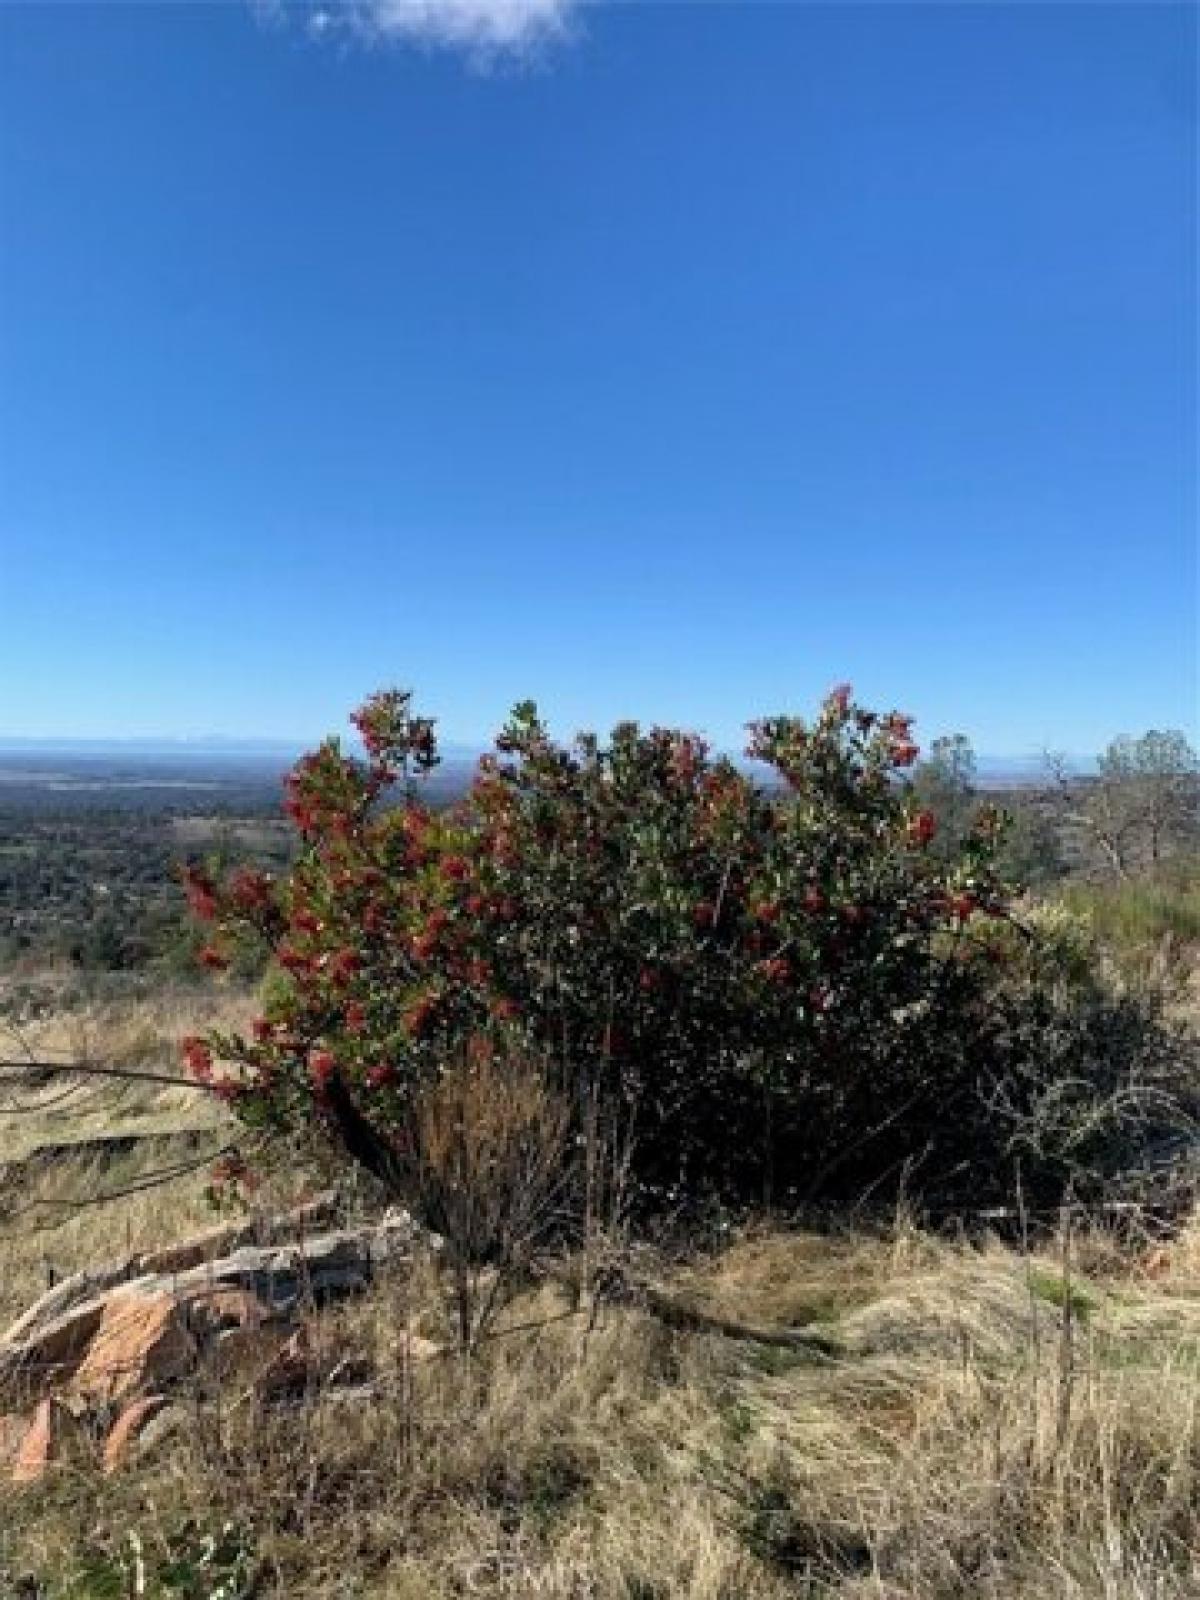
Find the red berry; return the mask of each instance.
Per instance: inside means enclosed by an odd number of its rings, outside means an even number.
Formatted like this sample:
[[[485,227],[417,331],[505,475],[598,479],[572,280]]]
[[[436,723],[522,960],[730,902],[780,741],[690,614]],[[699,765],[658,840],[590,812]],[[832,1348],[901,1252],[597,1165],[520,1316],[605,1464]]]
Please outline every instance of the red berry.
[[[335,1074],[337,1069],[336,1059],[328,1049],[314,1050],[309,1056],[309,1069],[312,1082],[319,1091],[324,1091]]]
[[[213,1060],[211,1050],[203,1040],[196,1036],[188,1036],[182,1040],[182,1051],[188,1070],[197,1081],[207,1082],[211,1079]]]
[[[342,986],[348,983],[361,966],[361,961],[356,952],[350,949],[343,949],[335,954],[330,963],[329,968],[330,977],[335,985]]]
[[[937,821],[932,812],[925,810],[916,814],[909,822],[907,831],[909,839],[919,845],[923,846],[929,843],[937,833]]]

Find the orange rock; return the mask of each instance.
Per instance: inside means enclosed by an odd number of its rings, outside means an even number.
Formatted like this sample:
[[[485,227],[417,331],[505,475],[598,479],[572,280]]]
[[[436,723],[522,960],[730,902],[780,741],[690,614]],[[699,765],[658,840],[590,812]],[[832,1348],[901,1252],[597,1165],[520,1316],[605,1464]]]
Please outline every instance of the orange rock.
[[[196,1343],[188,1328],[185,1313],[172,1295],[143,1296],[114,1294],[106,1304],[99,1328],[71,1384],[70,1391],[89,1400],[110,1402],[127,1397],[151,1385],[156,1387],[191,1370],[196,1358]]]
[[[104,1444],[102,1461],[104,1474],[111,1474],[125,1464],[131,1450],[150,1422],[167,1404],[166,1396],[155,1394],[136,1400],[121,1413],[109,1433]]]
[[[169,1274],[185,1271],[221,1256],[244,1241],[251,1231],[243,1225],[223,1224],[159,1250],[142,1254],[137,1260],[138,1274]]]
[[[17,1452],[11,1473],[11,1480],[17,1484],[34,1482],[41,1479],[51,1465],[62,1457],[69,1438],[77,1433],[78,1423],[67,1406],[57,1397],[49,1396],[40,1403],[29,1424]]]

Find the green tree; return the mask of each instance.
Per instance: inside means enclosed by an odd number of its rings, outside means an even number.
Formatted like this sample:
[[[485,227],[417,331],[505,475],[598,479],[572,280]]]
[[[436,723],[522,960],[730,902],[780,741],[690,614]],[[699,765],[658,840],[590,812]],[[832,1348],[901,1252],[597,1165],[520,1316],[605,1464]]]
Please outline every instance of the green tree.
[[[970,741],[964,734],[957,733],[936,738],[931,744],[929,754],[914,770],[912,788],[915,801],[934,817],[938,828],[930,849],[941,859],[949,859],[957,853],[970,830],[976,807],[976,757]]]

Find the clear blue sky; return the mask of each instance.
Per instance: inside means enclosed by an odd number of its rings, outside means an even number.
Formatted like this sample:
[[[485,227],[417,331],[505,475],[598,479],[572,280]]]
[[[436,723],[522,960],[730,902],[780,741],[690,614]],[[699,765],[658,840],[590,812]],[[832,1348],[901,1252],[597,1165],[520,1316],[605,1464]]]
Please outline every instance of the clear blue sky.
[[[531,0],[569,28],[520,65],[406,35],[391,0],[360,0],[359,29],[271,23],[234,4],[8,5],[0,8],[0,735],[321,734],[375,685],[412,683],[453,739],[487,736],[516,697],[535,696],[561,732],[627,715],[699,726],[726,742],[752,714],[808,706],[832,682],[849,678],[866,699],[915,711],[925,734],[962,728],[987,752],[1096,748],[1119,730],[1196,725],[1196,9],[1163,5],[598,5],[567,15],[569,0]]]

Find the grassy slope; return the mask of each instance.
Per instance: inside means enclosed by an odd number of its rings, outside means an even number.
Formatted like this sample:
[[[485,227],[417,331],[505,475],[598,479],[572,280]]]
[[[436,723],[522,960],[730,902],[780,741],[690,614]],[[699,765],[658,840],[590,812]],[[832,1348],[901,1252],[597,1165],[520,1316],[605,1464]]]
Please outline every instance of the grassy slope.
[[[510,1322],[541,1326],[494,1340],[471,1369],[445,1360],[407,1376],[395,1363],[398,1327],[445,1332],[433,1279],[384,1289],[337,1317],[339,1345],[375,1351],[387,1376],[382,1397],[357,1407],[317,1394],[302,1411],[265,1417],[249,1402],[198,1405],[190,1426],[150,1467],[109,1484],[66,1476],[48,1488],[8,1498],[0,1524],[0,1568],[67,1572],[92,1541],[112,1550],[135,1528],[151,1553],[190,1517],[212,1529],[233,1518],[250,1523],[267,1593],[298,1596],[445,1597],[456,1595],[771,1600],[800,1594],[916,1600],[1105,1596],[1115,1600],[1180,1600],[1200,1591],[1192,1554],[1200,1545],[1198,1386],[1200,1247],[1185,1240],[1167,1278],[1141,1280],[1105,1239],[1078,1241],[1066,1293],[1060,1254],[1026,1259],[996,1244],[974,1250],[898,1229],[887,1239],[761,1233],[690,1264],[688,1286],[714,1306],[765,1321],[821,1320],[846,1353],[827,1365],[778,1349],[670,1331],[635,1309],[608,1309],[590,1334],[561,1297],[545,1287],[509,1309]]]
[[[212,1217],[204,1199],[204,1169],[167,1187],[144,1187],[155,1173],[201,1159],[225,1139],[229,1125],[218,1107],[191,1091],[138,1080],[97,1079],[65,1071],[52,1073],[0,1072],[0,1330],[43,1288],[51,1272],[57,1276],[177,1237]],[[166,992],[135,1007],[97,1005],[54,1015],[18,1029],[0,1025],[0,1059],[101,1063],[137,1074],[141,1069],[170,1076],[179,1073],[178,1040],[205,1022],[232,1026],[244,1016],[248,1002],[231,990],[219,998],[186,990]],[[128,1189],[134,1192],[112,1204],[94,1205],[97,1197]]]
[[[111,1482],[67,1470],[36,1491],[0,1492],[0,1597],[5,1573],[39,1572],[62,1595],[66,1580],[92,1549],[112,1559],[136,1532],[151,1568],[184,1527],[241,1522],[266,1595],[412,1600],[468,1595],[575,1600],[777,1600],[802,1594],[849,1600],[1183,1600],[1200,1595],[1200,1225],[1148,1274],[1142,1254],[1095,1234],[1026,1255],[995,1242],[979,1247],[932,1238],[899,1224],[885,1235],[830,1237],[762,1230],[662,1269],[712,1310],[756,1323],[821,1323],[845,1351],[832,1364],[762,1345],[669,1330],[637,1309],[608,1307],[590,1331],[559,1290],[544,1286],[508,1309],[509,1324],[535,1324],[493,1341],[469,1369],[450,1359],[409,1374],[395,1363],[402,1326],[446,1338],[446,1310],[431,1270],[324,1319],[341,1348],[373,1351],[386,1375],[380,1396],[363,1406],[316,1393],[300,1411],[267,1415],[236,1393],[197,1395],[186,1426],[146,1468]],[[25,1086],[21,1116],[0,1117],[0,1162],[21,1160],[21,1199],[61,1202],[0,1220],[0,1324],[42,1288],[47,1260],[61,1273],[206,1225],[201,1176],[98,1208],[76,1205],[177,1159],[180,1130],[198,1125],[191,1098],[168,1090],[74,1088],[68,1104],[80,1148],[65,1153],[61,1107],[35,1109],[46,1088]],[[169,996],[144,1013],[51,1023],[36,1048],[71,1053],[85,1036],[92,1053],[162,1066],[197,1017]],[[85,1141],[99,1131],[147,1134],[118,1157]]]

